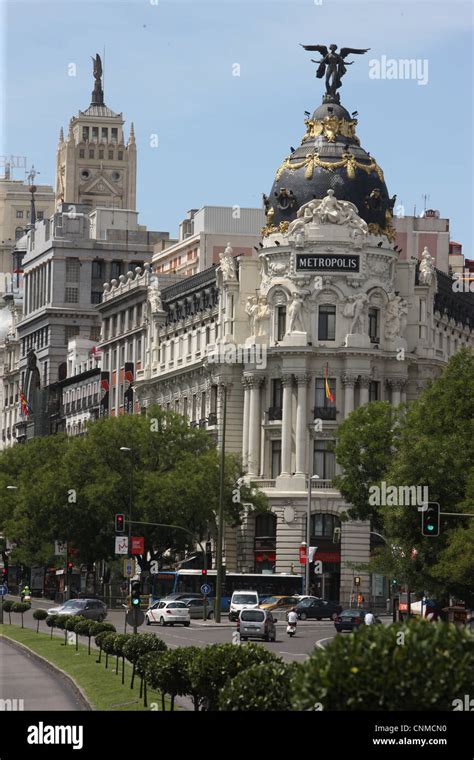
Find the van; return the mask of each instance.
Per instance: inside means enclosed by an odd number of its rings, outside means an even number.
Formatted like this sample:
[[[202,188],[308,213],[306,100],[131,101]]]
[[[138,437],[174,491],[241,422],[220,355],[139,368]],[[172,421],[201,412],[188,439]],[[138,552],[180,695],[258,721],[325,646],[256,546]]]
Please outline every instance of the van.
[[[229,621],[236,621],[241,610],[249,608],[259,608],[259,597],[257,591],[247,590],[233,591],[231,599],[229,614]]]
[[[269,641],[275,642],[276,638],[276,632],[275,621],[270,611],[259,609],[243,609],[240,613],[237,622],[237,630],[240,632],[240,641],[246,641],[250,638],[260,638]]]

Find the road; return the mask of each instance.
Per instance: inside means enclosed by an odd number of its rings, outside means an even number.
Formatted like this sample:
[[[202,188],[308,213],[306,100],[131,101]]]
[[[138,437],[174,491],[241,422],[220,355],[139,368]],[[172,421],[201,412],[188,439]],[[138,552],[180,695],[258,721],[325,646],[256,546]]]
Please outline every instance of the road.
[[[79,698],[67,679],[27,653],[19,650],[4,639],[0,639],[1,683],[1,701],[0,709],[13,709],[29,711],[39,710],[47,711],[86,710],[84,702]],[[4,700],[16,700],[7,707]]]
[[[279,655],[287,662],[303,662],[312,652],[317,642],[324,646],[335,634],[334,624],[330,621],[299,621],[297,627],[297,635],[291,639],[286,633],[286,621],[278,620],[276,625],[277,633],[277,642],[260,642],[264,646]],[[179,625],[163,627],[156,625],[148,626],[144,625],[139,628],[139,632],[154,633],[164,640],[168,646],[174,648],[182,646],[204,646],[215,643],[232,643],[232,635],[236,630],[236,623],[230,623],[227,618],[223,616],[223,622],[219,624],[209,621],[192,620],[189,629]],[[109,610],[107,621],[114,624],[118,632],[125,632],[124,624],[125,610]],[[47,609],[55,605],[51,601],[36,599],[32,599],[32,610],[39,607]],[[31,611],[24,614],[24,626],[36,630],[36,624]],[[20,624],[20,615],[12,613],[12,623]],[[40,630],[49,631],[44,622],[40,622]],[[4,614],[4,621],[8,630],[8,615]],[[56,631],[56,635],[64,636],[63,632]],[[131,632],[131,628],[127,628],[127,632]]]

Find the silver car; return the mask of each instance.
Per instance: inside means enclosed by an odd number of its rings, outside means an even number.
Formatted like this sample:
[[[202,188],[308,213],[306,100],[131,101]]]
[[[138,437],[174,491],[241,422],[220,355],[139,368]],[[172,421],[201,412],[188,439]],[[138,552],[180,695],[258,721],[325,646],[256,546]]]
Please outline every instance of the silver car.
[[[53,615],[58,614],[63,615],[77,615],[82,617],[100,622],[106,618],[107,614],[107,607],[102,601],[95,599],[72,599],[59,606],[47,609],[48,615]]]
[[[275,621],[271,612],[263,609],[254,609],[250,608],[241,610],[237,621],[237,630],[239,631],[241,641],[245,641],[249,638],[261,638],[267,641],[275,642],[276,638],[276,630]]]
[[[189,610],[191,620],[192,619],[204,619],[204,606],[202,598],[183,598],[179,600],[184,603]],[[210,620],[214,618],[214,611],[213,602],[207,602],[206,609],[206,619]]]

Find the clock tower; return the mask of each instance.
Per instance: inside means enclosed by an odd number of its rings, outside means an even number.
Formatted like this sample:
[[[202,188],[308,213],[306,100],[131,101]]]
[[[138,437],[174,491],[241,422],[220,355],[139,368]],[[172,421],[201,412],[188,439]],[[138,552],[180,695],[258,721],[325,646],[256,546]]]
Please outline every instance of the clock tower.
[[[62,203],[79,204],[89,204],[91,208],[104,207],[136,210],[136,147],[133,123],[126,144],[123,130],[124,120],[121,113],[115,113],[105,105],[102,86],[102,65],[100,56],[96,55],[94,62],[94,75],[95,83],[90,106],[84,111],[79,111],[77,116],[71,118],[66,139],[61,128],[57,152],[56,179],[56,206]]]

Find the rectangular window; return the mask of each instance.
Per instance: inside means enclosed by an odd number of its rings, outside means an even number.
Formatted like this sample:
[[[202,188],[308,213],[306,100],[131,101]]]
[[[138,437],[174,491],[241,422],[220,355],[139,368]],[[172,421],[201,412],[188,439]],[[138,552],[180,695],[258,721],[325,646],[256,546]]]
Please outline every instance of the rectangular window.
[[[123,153],[124,152],[120,151],[118,153],[118,160],[123,160]]]
[[[111,142],[113,143],[117,143],[118,139],[118,128],[111,128]]]
[[[101,261],[95,260],[93,261],[92,262],[92,279],[97,279],[102,281],[104,279],[103,272],[103,262]]]
[[[286,333],[286,306],[277,306],[277,332],[276,341],[282,341]]]
[[[206,416],[206,393],[202,391],[201,396],[201,406],[200,419],[204,419]]]
[[[96,305],[101,303],[102,297],[102,291],[91,291],[91,304]]]
[[[322,440],[315,440],[314,446],[313,473],[319,476],[320,479],[330,480],[334,477],[335,471],[335,456],[334,451],[331,450],[332,446],[332,441]]]
[[[212,385],[211,387],[210,406],[210,413],[213,414],[217,414],[217,408],[218,390],[218,386],[216,385]]]
[[[82,134],[82,139],[85,143],[86,142],[89,140],[89,127],[83,127]]]
[[[272,379],[271,384],[271,403],[272,407],[282,408],[282,384],[281,379]]]
[[[188,401],[187,397],[184,397],[183,402],[183,415],[186,419],[187,418],[188,412]]]
[[[78,303],[78,288],[76,287],[66,287],[65,292],[65,303]]]
[[[79,259],[75,258],[67,258],[66,261],[66,282],[70,283],[79,281],[80,267]]]
[[[336,382],[335,378],[328,378],[329,389],[335,399],[332,402],[326,395],[326,378],[316,378],[315,395],[315,407],[335,407],[336,399]]]
[[[38,221],[40,221],[44,219],[44,211],[38,211],[36,215]]]
[[[324,304],[319,307],[318,332],[318,340],[335,340],[336,307],[334,305]]]
[[[379,310],[375,308],[370,308],[368,312],[369,328],[369,336],[372,342],[379,342],[379,320],[378,318],[379,314]]]
[[[79,158],[84,158],[85,156],[85,151],[84,149],[80,149],[79,152]]]
[[[24,214],[23,210],[17,210],[16,213],[16,218],[19,219],[23,219],[24,215]]]
[[[102,127],[101,134],[102,140],[108,141],[108,128],[106,127]]]
[[[79,333],[80,329],[79,326],[71,325],[69,325],[65,327],[65,340],[66,344],[71,338],[75,337],[80,334]]]
[[[98,154],[99,159],[104,159],[104,150],[100,150],[99,149]]]
[[[281,471],[281,440],[275,440],[271,442],[271,476],[273,480],[280,475]]]
[[[174,359],[174,340],[170,340],[169,345],[169,353],[170,361],[173,361]]]
[[[197,404],[197,397],[195,393],[192,397],[192,416],[191,420],[196,422]]]
[[[99,128],[95,126],[93,127],[92,128],[92,137],[93,141],[98,141],[99,129]]]
[[[379,400],[379,382],[377,381],[370,381],[369,386],[369,400],[370,402]]]
[[[111,264],[111,279],[118,279],[122,271],[121,272],[122,265],[120,261],[112,261]]]
[[[92,326],[90,329],[90,340],[95,341],[101,340],[100,339],[101,333],[101,329],[100,325],[95,325],[97,326]]]
[[[108,153],[108,158],[109,160],[113,160],[114,156],[114,154],[113,150],[109,150]]]
[[[187,353],[190,354],[191,354],[192,348],[192,336],[190,332],[187,337]]]
[[[95,155],[95,153],[94,149],[89,149],[89,157],[90,159],[94,159]]]

